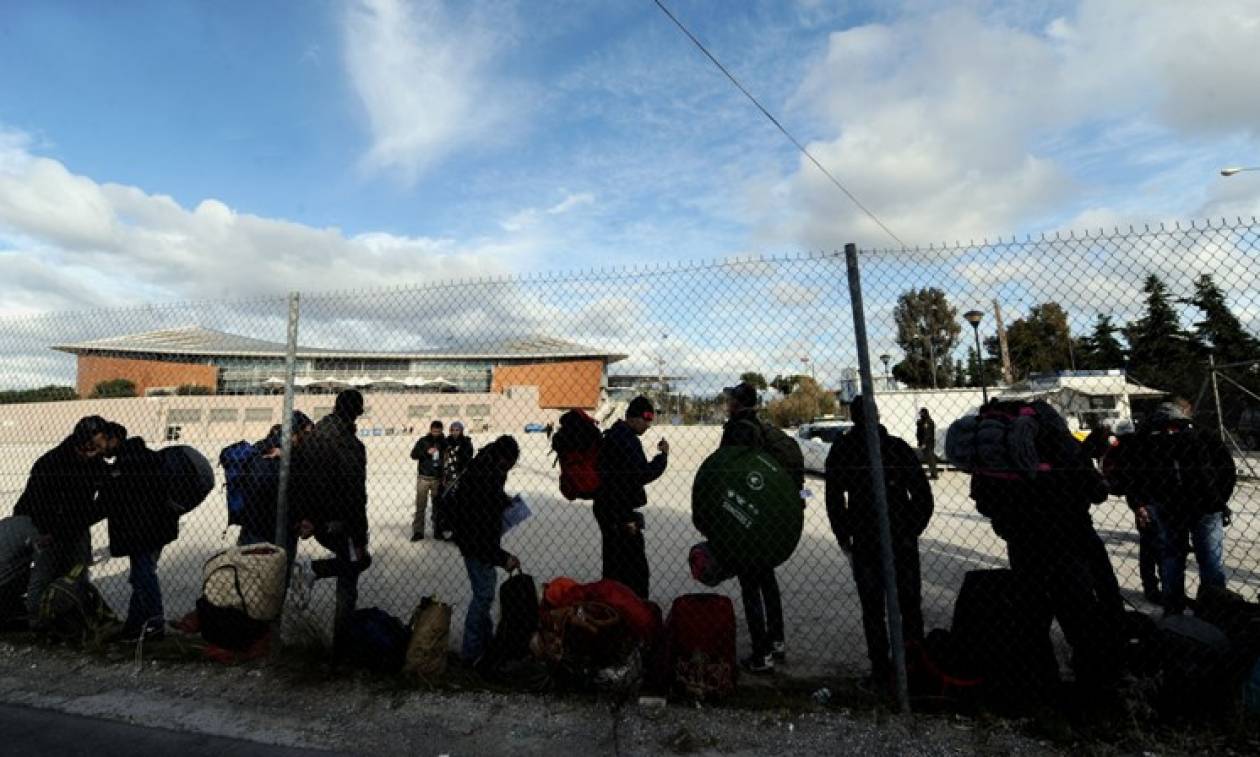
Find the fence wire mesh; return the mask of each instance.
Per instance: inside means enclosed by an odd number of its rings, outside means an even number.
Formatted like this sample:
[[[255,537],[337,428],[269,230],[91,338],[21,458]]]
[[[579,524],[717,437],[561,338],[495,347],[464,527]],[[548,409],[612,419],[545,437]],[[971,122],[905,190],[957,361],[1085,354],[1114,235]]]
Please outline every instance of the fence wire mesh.
[[[1258,224],[1255,220],[898,251],[866,251],[860,255],[877,403],[886,432],[908,444],[886,464],[907,638],[971,623],[975,604],[1001,615],[1000,633],[978,633],[969,644],[1006,644],[1024,681],[1045,674],[1045,649],[1068,676],[1112,663],[1126,605],[1158,617],[1160,603],[1177,604],[1175,586],[1187,533],[1202,564],[1184,574],[1191,600],[1218,559],[1229,588],[1252,597],[1257,589],[1254,455],[1260,435]],[[671,267],[430,284],[363,293],[302,294],[293,405],[316,422],[333,412],[337,394],[353,387],[366,397],[355,434],[365,449],[369,569],[360,577],[358,602],[406,618],[422,596],[434,594],[457,605],[451,643],[458,650],[471,593],[459,547],[439,538],[428,497],[440,492],[448,461],[428,469],[430,423],[459,424],[477,450],[503,435],[516,437],[521,457],[508,476],[507,492],[522,494],[533,515],[504,535],[502,543],[540,583],[562,575],[593,582],[606,572],[601,531],[591,501],[562,497],[550,441],[564,411],[582,408],[607,430],[643,395],[654,405],[655,420],[640,440],[649,460],[668,441],[668,468],[646,488],[642,535],[652,598],[664,606],[683,594],[707,590],[690,575],[688,550],[703,539],[693,520],[693,484],[704,461],[720,446],[728,406],[722,390],[744,380],[757,388],[762,419],[787,431],[805,459],[804,521],[796,548],[774,573],[782,600],[782,632],[773,613],[757,647],[784,640],[787,672],[804,675],[884,669],[878,606],[882,600],[865,521],[869,486],[850,411],[860,385],[843,255],[826,253]],[[62,441],[82,416],[101,415],[157,447],[191,444],[212,461],[232,442],[262,440],[280,420],[285,388],[287,302],[282,298],[11,318],[0,323],[0,445],[0,512],[8,513],[22,495],[35,459]],[[1097,450],[1123,449],[1132,431],[1150,429],[1162,405],[1184,397],[1195,428],[1225,444],[1239,480],[1228,501],[1233,520],[1219,538],[1210,518],[1184,519],[1169,475],[1165,458],[1141,457],[1110,478],[1128,478],[1128,495],[1088,501],[1102,461],[1057,459],[1038,478],[972,475],[945,459],[950,424],[978,411],[985,397],[1050,403],[1079,439],[1100,426],[1119,436]],[[166,617],[184,615],[201,595],[204,562],[239,538],[221,487],[180,522],[179,536],[161,554],[158,570]],[[92,525],[93,578],[114,608],[129,606],[129,566],[108,517]],[[320,580],[308,614],[331,640],[335,589]],[[771,513],[733,553],[755,553],[782,538]],[[933,502],[932,516],[920,535],[906,516],[922,477]],[[738,580],[711,590],[734,599],[742,652],[753,652]],[[1140,539],[1132,508],[1143,505],[1168,525],[1164,539]],[[1015,567],[1015,578],[979,578],[959,602],[968,573]],[[1033,468],[1056,454],[1032,439]],[[303,540],[298,554],[327,558],[323,545]],[[936,655],[968,657],[936,636]],[[1047,648],[1019,640],[1027,633],[1046,639]]]

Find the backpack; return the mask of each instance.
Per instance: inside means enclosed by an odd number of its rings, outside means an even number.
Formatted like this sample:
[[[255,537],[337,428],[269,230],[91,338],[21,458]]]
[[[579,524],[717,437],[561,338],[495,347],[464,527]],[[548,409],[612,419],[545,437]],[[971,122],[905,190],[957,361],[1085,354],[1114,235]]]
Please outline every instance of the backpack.
[[[167,480],[168,504],[182,515],[189,513],[200,505],[214,488],[214,473],[213,468],[205,456],[193,447],[182,445],[164,448],[158,451],[161,461],[161,466]]]
[[[432,597],[424,597],[413,613],[410,625],[411,635],[405,657],[405,671],[427,682],[433,682],[444,674],[446,670],[452,607]]]
[[[559,417],[560,428],[552,437],[551,446],[560,467],[560,477],[559,482],[561,493],[570,501],[578,499],[592,499],[599,488],[600,482],[598,459],[602,438],[597,422],[581,409],[567,411]]]
[[[354,611],[349,621],[347,633],[347,660],[355,665],[379,673],[396,673],[403,668],[412,635],[402,621],[378,608],[366,608]]]
[[[790,474],[800,490],[804,488],[805,460],[799,444],[790,436],[776,426],[759,418],[754,421],[750,419],[742,422],[756,426],[756,435],[759,440],[758,448],[768,454],[786,471]]]
[[[38,611],[38,626],[58,640],[78,646],[92,646],[101,644],[118,625],[118,619],[98,590],[87,577],[85,564],[77,564],[69,573],[50,584],[41,599]]]
[[[258,448],[252,443],[241,440],[222,449],[218,458],[220,466],[224,469],[226,499],[228,514],[228,525],[241,525],[248,498],[248,487],[246,481],[246,470],[249,462],[259,455]]]
[[[1003,401],[995,399],[982,407],[977,415],[964,416],[950,425],[946,439],[946,454],[951,464],[965,472],[1006,480],[1032,480],[1039,474],[1071,464],[1078,455],[1078,445],[1062,416],[1047,401]]]

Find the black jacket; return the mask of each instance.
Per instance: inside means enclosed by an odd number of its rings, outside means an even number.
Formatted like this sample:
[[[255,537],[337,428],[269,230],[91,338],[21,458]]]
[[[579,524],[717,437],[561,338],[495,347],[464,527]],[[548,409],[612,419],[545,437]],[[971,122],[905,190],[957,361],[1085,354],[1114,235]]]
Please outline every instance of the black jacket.
[[[505,491],[507,475],[498,464],[494,456],[483,450],[469,465],[452,496],[456,498],[452,513],[455,522],[454,539],[462,555],[494,566],[505,566],[509,554],[501,548],[504,512],[511,504],[511,498]]]
[[[367,496],[366,487],[366,449],[358,438],[355,424],[332,413],[319,421],[311,433],[293,453],[293,471],[295,486],[293,509],[295,522],[308,519],[314,526],[316,539],[327,548],[337,551],[345,548],[343,537],[348,536],[360,549],[368,544]]]
[[[447,447],[447,438],[443,436],[436,436],[428,434],[419,438],[410,454],[412,459],[418,461],[418,475],[433,478],[442,478],[443,464]],[[438,451],[438,459],[434,461],[433,456],[427,451],[432,447],[436,447]]]
[[[467,469],[474,457],[474,448],[471,440],[467,435],[458,437],[447,437],[443,457],[443,464],[442,481],[444,487],[449,487],[457,481]]]
[[[107,517],[111,555],[121,557],[150,553],[178,538],[180,513],[169,503],[167,478],[163,470],[161,457],[158,452],[149,449],[142,438],[133,437],[124,441],[101,489],[99,499]]]
[[[265,538],[270,542],[275,540],[275,534],[279,487],[280,457],[267,457],[258,453],[246,463],[242,482],[245,493],[246,503],[241,516],[242,532]],[[290,526],[294,523],[295,507],[289,506]],[[297,457],[295,449],[294,460]]]
[[[77,454],[74,441],[69,438],[39,458],[32,468],[25,489],[15,505],[13,515],[27,515],[40,533],[58,539],[73,539],[105,516],[95,497],[108,467],[101,459],[84,460]]]
[[[934,449],[936,442],[936,424],[930,417],[926,419],[920,417],[916,422],[916,437],[917,445],[921,448]]]
[[[647,501],[645,486],[659,478],[667,469],[667,456],[662,452],[648,462],[639,438],[625,421],[618,421],[604,435],[598,458],[598,467],[600,475],[600,487],[594,498],[595,517],[608,524],[624,524],[637,520],[634,511],[646,505]]]
[[[866,430],[863,426],[856,426],[833,443],[826,461],[826,498],[828,515],[833,531],[841,542],[852,539],[856,547],[878,545],[878,515],[875,508],[867,451]],[[903,439],[891,436],[881,425],[879,433],[892,534],[896,541],[917,538],[927,526],[934,509],[933,493],[915,452]]]

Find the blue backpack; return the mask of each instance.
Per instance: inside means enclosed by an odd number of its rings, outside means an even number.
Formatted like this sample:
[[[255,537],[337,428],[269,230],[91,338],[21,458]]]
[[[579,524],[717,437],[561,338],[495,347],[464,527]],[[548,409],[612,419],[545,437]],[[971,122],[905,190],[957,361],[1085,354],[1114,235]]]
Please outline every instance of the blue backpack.
[[[240,441],[224,448],[220,453],[219,462],[225,472],[225,483],[228,514],[228,525],[240,525],[247,502],[246,469],[249,462],[259,455],[257,445],[245,441]]]

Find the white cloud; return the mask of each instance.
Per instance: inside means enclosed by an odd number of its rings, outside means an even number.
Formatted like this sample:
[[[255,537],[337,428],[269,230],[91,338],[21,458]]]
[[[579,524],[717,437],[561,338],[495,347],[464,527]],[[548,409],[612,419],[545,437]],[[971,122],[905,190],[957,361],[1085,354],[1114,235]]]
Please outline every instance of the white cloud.
[[[372,146],[363,159],[367,169],[395,172],[410,184],[437,162],[458,151],[494,141],[518,114],[520,85],[511,86],[496,79],[491,72],[501,40],[495,38],[491,23],[453,17],[441,0],[359,0],[347,9],[345,17],[345,62],[350,81],[364,109],[372,137]],[[493,19],[498,26],[506,22],[501,16]]]
[[[568,195],[559,203],[548,209],[547,213],[554,215],[562,214],[582,206],[592,205],[595,201],[595,196],[591,193],[578,193]]]
[[[792,101],[793,109],[816,116],[826,137],[808,144],[813,153],[910,245],[970,239],[1056,224],[1087,204],[1096,172],[1153,159],[1164,166],[1196,158],[1195,140],[1242,135],[1253,148],[1260,133],[1260,100],[1246,95],[1254,86],[1254,41],[1260,34],[1260,6],[1250,0],[1222,0],[1187,11],[1182,4],[1123,0],[1082,0],[1072,12],[1036,30],[1013,25],[1001,10],[986,15],[966,6],[923,12],[832,33],[827,53],[808,73]],[[754,195],[762,236],[827,249],[848,241],[884,247],[895,244],[802,158],[783,186],[779,177],[765,181]],[[1119,140],[1106,155],[1091,154],[1096,135],[1111,131]],[[1181,215],[1196,209],[1194,196],[1177,187]],[[1137,145],[1124,143],[1124,133],[1143,136]]]

